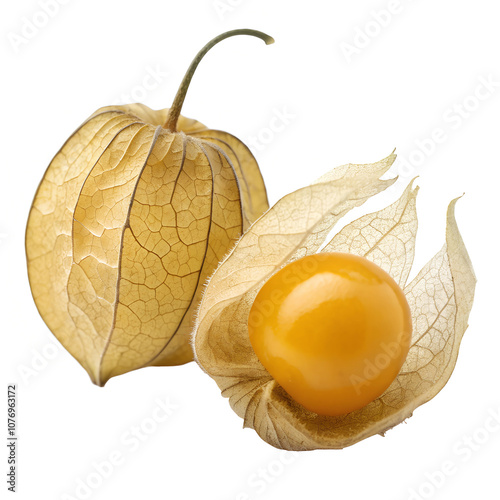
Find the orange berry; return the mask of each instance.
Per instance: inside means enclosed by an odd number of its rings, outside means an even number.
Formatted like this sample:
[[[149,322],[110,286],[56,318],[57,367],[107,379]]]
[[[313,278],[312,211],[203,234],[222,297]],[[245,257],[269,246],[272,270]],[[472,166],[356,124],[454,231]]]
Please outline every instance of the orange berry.
[[[363,407],[381,395],[391,384],[401,369],[409,350],[412,328],[411,313],[403,291],[386,272],[366,258],[343,253],[319,253],[299,259],[286,266],[270,278],[258,293],[249,316],[249,334],[251,343],[259,359],[267,370],[292,398],[309,410],[322,415],[342,415]]]

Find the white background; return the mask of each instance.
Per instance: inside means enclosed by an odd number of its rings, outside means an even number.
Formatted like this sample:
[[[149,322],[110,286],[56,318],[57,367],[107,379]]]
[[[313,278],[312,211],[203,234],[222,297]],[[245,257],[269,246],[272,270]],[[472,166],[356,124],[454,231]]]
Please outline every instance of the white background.
[[[376,0],[338,1],[202,0],[194,1],[138,0],[51,0],[54,12],[45,20],[40,0],[5,2],[1,19],[2,159],[0,205],[1,318],[3,383],[18,383],[19,451],[18,499],[84,498],[80,481],[99,482],[94,466],[119,451],[123,461],[87,495],[93,499],[300,499],[435,499],[499,498],[500,424],[485,432],[489,414],[500,412],[498,359],[499,353],[498,193],[500,164],[500,4],[494,0]],[[344,450],[284,454],[265,443],[235,415],[213,381],[193,363],[177,368],[147,368],[111,380],[104,389],[93,386],[84,370],[55,340],[38,315],[31,298],[26,275],[23,239],[30,202],[47,164],[69,134],[98,107],[113,103],[139,100],[154,108],[169,107],[188,63],[202,45],[220,32],[243,26],[271,33],[277,43],[267,47],[259,40],[240,36],[217,45],[201,64],[187,96],[183,114],[251,141],[268,187],[271,203],[343,162],[374,162],[397,148],[400,157],[392,172],[401,175],[396,187],[363,206],[354,216],[388,205],[414,176],[419,176],[419,238],[414,273],[443,245],[445,208],[451,199],[466,192],[457,207],[457,219],[478,276],[476,299],[455,371],[444,391],[384,437],[375,436]],[[152,426],[157,397],[177,405],[166,421]],[[134,425],[151,431],[136,448],[129,439]],[[449,461],[454,472],[443,478],[438,471]],[[434,129],[442,129],[445,138],[437,145],[433,142]],[[496,82],[489,91],[478,86],[483,79]],[[294,116],[281,123],[272,118],[282,112]],[[26,24],[36,20],[40,26],[30,30]],[[156,81],[145,77],[155,71]]]

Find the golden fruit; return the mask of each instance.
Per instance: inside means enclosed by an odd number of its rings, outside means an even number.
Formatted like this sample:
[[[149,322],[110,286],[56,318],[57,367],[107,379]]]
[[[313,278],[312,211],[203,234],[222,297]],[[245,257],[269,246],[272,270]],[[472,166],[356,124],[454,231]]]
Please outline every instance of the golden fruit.
[[[394,380],[407,356],[411,338],[412,324],[410,309],[402,290],[389,274],[366,258],[346,253],[326,252],[306,256],[287,265],[271,277],[259,291],[250,311],[248,325],[250,341],[261,363],[279,384],[298,402],[309,410],[322,415],[342,415],[361,408],[380,396]]]

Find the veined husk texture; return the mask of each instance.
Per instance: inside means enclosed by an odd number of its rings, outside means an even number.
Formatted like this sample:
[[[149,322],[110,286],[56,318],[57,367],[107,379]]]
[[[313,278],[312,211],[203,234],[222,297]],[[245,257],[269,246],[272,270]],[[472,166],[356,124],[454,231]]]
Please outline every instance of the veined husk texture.
[[[244,421],[244,426],[255,429],[260,437],[275,447],[290,450],[341,449],[377,433],[381,434],[411,416],[414,409],[432,398],[443,388],[453,371],[473,300],[475,279],[471,263],[455,222],[454,213],[455,199],[448,208],[445,245],[411,282],[407,283],[413,260],[417,227],[416,200],[417,189],[408,186],[399,200],[385,209],[362,217],[347,225],[328,242],[327,237],[344,214],[392,184],[393,180],[379,180],[389,168],[396,157],[392,155],[372,165],[348,165],[335,169],[312,185],[287,195],[252,225],[211,278],[201,304],[193,341],[196,359],[201,366],[217,383],[233,409]],[[340,251],[365,256],[388,272],[404,290],[412,312],[413,326],[412,344],[407,359],[398,376],[382,396],[361,409],[340,417],[321,416],[307,410],[289,396],[268,373],[259,361],[250,344],[247,325],[250,308],[257,293],[269,277],[289,262],[319,251]]]
[[[35,302],[44,321],[63,345],[86,369],[94,383],[102,386],[111,377],[149,365],[176,365],[192,360],[190,336],[203,285],[220,261],[248,226],[268,208],[265,186],[256,161],[246,146],[229,133],[208,129],[197,121],[180,117],[176,134],[162,128],[169,109],[154,111],[141,104],[101,108],[76,130],[52,160],[35,195],[27,226],[26,245],[29,280]]]

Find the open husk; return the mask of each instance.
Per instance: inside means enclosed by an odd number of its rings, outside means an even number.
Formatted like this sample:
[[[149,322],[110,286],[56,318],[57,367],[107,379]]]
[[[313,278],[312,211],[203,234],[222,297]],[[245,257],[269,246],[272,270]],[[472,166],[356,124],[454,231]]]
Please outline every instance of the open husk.
[[[374,165],[348,165],[335,169],[316,183],[285,196],[252,225],[210,279],[199,310],[193,344],[197,362],[217,383],[233,409],[244,421],[244,426],[255,429],[260,437],[275,447],[290,450],[341,449],[375,434],[381,434],[411,416],[415,408],[433,398],[444,386],[452,373],[473,301],[475,278],[470,260],[457,227],[454,215],[455,200],[450,204],[447,215],[446,244],[411,282],[407,283],[413,260],[417,225],[415,201],[417,190],[409,186],[398,201],[383,210],[365,216],[347,225],[328,242],[327,237],[342,216],[393,182],[379,179],[390,167],[396,156],[392,155]],[[403,288],[412,312],[413,332],[409,354],[398,376],[384,394],[360,410],[338,417],[321,416],[307,410],[289,396],[268,373],[259,361],[250,344],[247,325],[249,312],[256,294],[270,276],[289,262],[319,251],[340,251],[365,256],[388,272]]]

